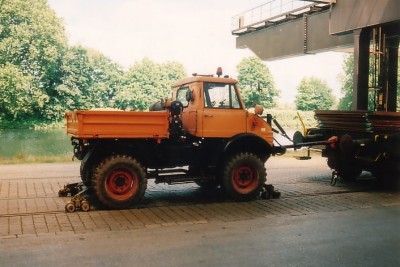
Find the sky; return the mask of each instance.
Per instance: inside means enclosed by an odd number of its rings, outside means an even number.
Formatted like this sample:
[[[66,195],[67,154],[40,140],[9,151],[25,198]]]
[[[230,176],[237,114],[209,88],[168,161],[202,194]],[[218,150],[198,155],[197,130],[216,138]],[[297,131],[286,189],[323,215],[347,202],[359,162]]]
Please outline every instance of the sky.
[[[215,73],[216,68],[221,66],[226,74],[235,78],[237,74],[236,67],[243,58],[256,55],[251,51],[247,49],[237,49],[235,41],[236,37],[231,34],[233,16],[268,2],[268,0],[161,0],[48,0],[50,5],[63,20],[70,45],[80,45],[98,50],[127,69],[136,62],[146,58],[158,63],[169,61],[176,61],[183,64],[188,75],[193,73],[206,74]],[[296,92],[296,87],[303,78],[312,76],[326,81],[336,95],[340,96],[340,84],[337,77],[342,71],[343,53],[330,52],[315,55],[310,55],[280,60],[264,62],[271,72],[276,86],[281,92],[280,102],[284,104],[293,103]]]

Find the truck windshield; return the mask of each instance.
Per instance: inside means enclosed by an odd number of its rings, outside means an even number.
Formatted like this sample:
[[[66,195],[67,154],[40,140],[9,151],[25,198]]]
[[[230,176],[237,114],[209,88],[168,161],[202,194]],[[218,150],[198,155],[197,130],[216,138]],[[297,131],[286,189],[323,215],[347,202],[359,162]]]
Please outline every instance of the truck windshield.
[[[218,83],[209,83],[205,82],[204,85],[204,90],[205,108],[228,108],[237,109],[241,108],[241,106],[235,85],[234,84]]]

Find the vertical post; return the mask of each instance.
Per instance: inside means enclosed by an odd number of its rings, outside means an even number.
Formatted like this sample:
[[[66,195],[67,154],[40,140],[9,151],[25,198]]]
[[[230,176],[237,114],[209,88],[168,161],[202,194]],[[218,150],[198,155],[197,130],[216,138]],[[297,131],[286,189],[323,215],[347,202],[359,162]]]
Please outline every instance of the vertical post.
[[[244,27],[244,16],[242,15],[240,16],[239,16],[238,20],[239,24],[238,22],[239,26],[238,24],[238,29],[240,29]]]
[[[387,111],[395,112],[397,104],[397,86],[398,80],[397,82],[398,70],[398,63],[399,35],[394,35],[396,36],[391,36],[386,40],[387,44],[387,81],[385,85],[387,94],[386,98],[387,100]]]
[[[353,88],[353,93],[352,110],[368,110],[368,89],[369,67],[369,58],[370,36],[370,29],[366,28],[361,29],[354,31],[354,65]]]

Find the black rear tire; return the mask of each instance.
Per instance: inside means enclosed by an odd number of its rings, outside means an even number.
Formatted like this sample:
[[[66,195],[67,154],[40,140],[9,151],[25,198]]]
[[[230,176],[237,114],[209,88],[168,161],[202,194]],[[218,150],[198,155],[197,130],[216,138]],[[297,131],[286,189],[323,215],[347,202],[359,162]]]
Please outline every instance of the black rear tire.
[[[102,161],[95,170],[94,178],[95,190],[97,198],[106,207],[114,209],[121,209],[128,208],[137,203],[142,199],[147,188],[147,179],[142,165],[135,159],[126,155],[112,155]]]
[[[86,167],[85,165],[87,165],[82,161],[81,160],[80,170],[80,174],[82,183],[87,187],[90,187],[92,184],[92,179],[94,171],[90,172]]]
[[[221,186],[228,197],[238,201],[245,201],[253,199],[259,195],[266,180],[266,170],[263,162],[255,155],[251,153],[238,153],[228,160],[224,170]]]

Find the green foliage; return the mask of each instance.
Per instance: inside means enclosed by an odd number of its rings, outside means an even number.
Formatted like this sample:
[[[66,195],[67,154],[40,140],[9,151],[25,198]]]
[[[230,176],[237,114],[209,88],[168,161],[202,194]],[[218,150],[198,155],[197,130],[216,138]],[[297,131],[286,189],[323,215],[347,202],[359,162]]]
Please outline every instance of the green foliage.
[[[339,79],[341,84],[341,93],[343,94],[343,98],[342,96],[339,101],[338,108],[340,110],[351,110],[352,108],[353,85],[354,63],[354,59],[353,54],[348,54],[344,59],[343,67],[344,73],[343,73],[339,75]]]
[[[249,57],[244,59],[238,64],[237,69],[239,74],[238,79],[239,86],[241,90],[241,94],[247,108],[259,104],[267,108],[271,108],[276,106],[276,99],[279,95],[279,91],[275,87],[273,79],[267,66],[263,64],[259,58],[255,57]]]
[[[0,90],[0,116],[5,119],[12,120],[17,119],[21,119],[21,117],[27,116],[31,111],[33,105],[32,101],[32,97],[34,92],[31,88],[32,80],[32,76],[24,75],[20,69],[14,65],[6,62],[0,70],[0,88],[3,90]]]
[[[331,108],[335,102],[335,99],[332,93],[332,89],[327,85],[327,83],[321,80],[314,77],[310,77],[308,78],[304,78],[300,83],[297,89],[298,92],[295,99],[296,107],[299,110],[326,110]]]
[[[265,109],[263,114],[271,114],[279,123],[283,128],[285,131],[288,130],[298,130],[302,131],[302,125],[296,110],[278,109],[267,109],[266,111]],[[317,126],[317,122],[315,118],[314,113],[313,111],[301,111],[299,113],[303,122],[304,123],[306,128],[310,128],[315,127]],[[274,128],[276,128],[275,125]]]
[[[121,67],[110,60],[99,52],[81,47],[70,47],[64,56],[60,70],[61,76],[61,83],[57,86],[53,95],[52,101],[56,117],[60,116],[59,112],[63,112],[64,110],[83,109],[100,108],[111,107],[117,90],[121,83],[122,76],[123,72]]]
[[[126,110],[146,110],[153,103],[161,99],[170,98],[172,95],[172,86],[174,82],[184,77],[185,73],[183,65],[176,62],[167,62],[162,64],[158,64],[148,59],[143,59],[142,61],[136,63],[125,73],[124,77],[123,84],[116,93],[114,105],[115,108]]]
[[[354,62],[354,58],[353,54],[348,54],[344,60],[343,69],[343,73],[339,75],[339,77],[341,84],[341,90],[343,97],[339,101],[338,110],[352,110],[353,84]],[[374,100],[376,97],[373,91],[369,91],[368,94],[368,110],[374,111]],[[398,69],[397,95],[397,111],[400,111],[400,69]],[[369,83],[372,87],[372,73],[370,73],[369,78]],[[371,56],[370,65],[371,67],[373,63]],[[398,64],[400,67],[400,57],[398,60]],[[370,66],[370,71],[372,69]]]
[[[353,95],[353,91],[354,83],[353,85],[354,75],[354,54],[349,54],[344,58],[343,69],[344,73],[340,74],[339,78],[341,85],[341,92],[343,95],[339,101],[338,110],[352,110]],[[374,110],[374,100],[376,96],[374,96],[374,92],[370,91],[368,94],[368,110]],[[372,79],[372,75],[370,72],[369,83],[371,84]],[[370,59],[370,67],[372,63]]]
[[[77,46],[68,47],[62,22],[48,5],[46,0],[0,0],[0,127],[4,128],[17,127],[31,127],[49,124],[58,124],[63,121],[65,111],[76,109],[109,108],[146,110],[150,104],[162,98],[170,97],[172,83],[185,75],[183,66],[175,62],[157,64],[147,59],[135,64],[126,72],[117,64],[97,51]]]
[[[44,119],[44,114],[50,99],[49,94],[57,83],[59,76],[59,68],[63,52],[66,46],[66,39],[61,21],[49,7],[46,0],[1,0],[0,5],[0,88],[2,92],[2,99],[0,105],[0,116],[2,120],[10,120],[19,121]]]

